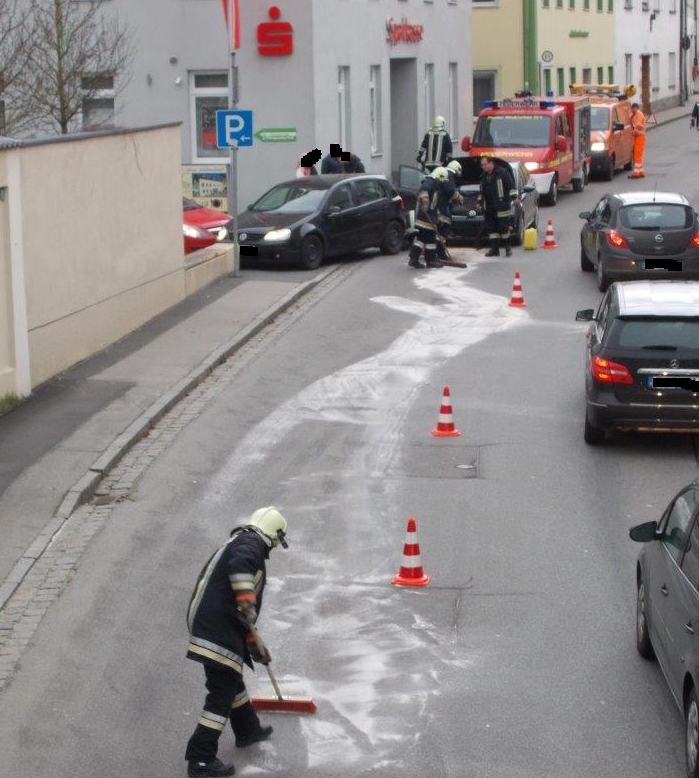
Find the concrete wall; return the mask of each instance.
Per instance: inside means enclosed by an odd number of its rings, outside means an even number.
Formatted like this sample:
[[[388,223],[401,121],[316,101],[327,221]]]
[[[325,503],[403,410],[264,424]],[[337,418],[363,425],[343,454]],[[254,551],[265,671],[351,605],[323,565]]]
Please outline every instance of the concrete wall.
[[[16,393],[14,346],[14,326],[11,263],[9,232],[9,203],[5,197],[0,202],[0,398],[6,395]],[[8,181],[5,155],[0,152],[0,192],[6,193]]]
[[[22,360],[21,344],[26,341],[29,384],[32,388],[55,374],[111,344],[182,299],[186,293],[182,235],[179,126],[170,126],[89,136],[74,136],[0,151],[0,186],[7,185],[7,202],[0,202],[0,324],[8,323],[7,333],[14,329],[15,354],[7,336],[0,336],[0,395],[5,375]],[[27,387],[15,376],[19,394],[26,394]]]

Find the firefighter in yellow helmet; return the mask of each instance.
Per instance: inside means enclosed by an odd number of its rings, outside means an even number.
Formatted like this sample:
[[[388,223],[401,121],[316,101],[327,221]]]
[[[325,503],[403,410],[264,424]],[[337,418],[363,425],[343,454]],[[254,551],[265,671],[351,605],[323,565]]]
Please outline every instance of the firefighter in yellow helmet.
[[[205,672],[207,693],[203,710],[185,751],[189,777],[232,776],[235,771],[233,764],[225,764],[217,758],[218,740],[227,722],[231,723],[237,747],[244,747],[266,739],[272,734],[272,726],[262,726],[248,696],[243,679],[243,664],[253,667],[253,660],[266,665],[272,660],[264,644],[255,639],[253,627],[260,611],[266,578],[266,561],[271,550],[281,544],[285,548],[289,547],[286,540],[287,522],[277,508],[271,506],[257,509],[244,524],[233,529],[230,538],[207,562],[200,574],[189,604],[187,619],[190,635],[187,657],[202,664]]]

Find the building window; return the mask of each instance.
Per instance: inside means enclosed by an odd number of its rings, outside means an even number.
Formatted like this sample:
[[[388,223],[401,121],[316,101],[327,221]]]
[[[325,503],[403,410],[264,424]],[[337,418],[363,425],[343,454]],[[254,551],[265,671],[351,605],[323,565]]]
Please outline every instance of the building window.
[[[349,66],[340,66],[338,69],[338,119],[339,143],[344,149],[351,148],[351,142],[350,121],[351,117],[350,94],[350,70]]]
[[[434,77],[434,65],[431,63],[426,63],[424,71],[424,102],[426,115],[425,120],[425,126],[429,127],[432,126],[435,114],[435,100]]]
[[[668,85],[671,90],[676,88],[675,80],[676,72],[677,65],[676,64],[676,52],[670,52],[668,57],[669,77],[669,83]]]
[[[382,154],[382,126],[381,103],[382,98],[381,79],[381,67],[377,65],[370,67],[370,112],[371,134],[371,152],[372,156]]]
[[[575,8],[575,0],[569,0],[569,8],[570,10],[574,10]]]
[[[592,83],[592,69],[588,67],[582,69],[582,81],[584,84],[588,84]]]
[[[563,0],[556,0],[556,7],[559,8],[563,8]]]
[[[557,92],[559,96],[565,95],[565,72],[564,68],[557,68]]]
[[[598,67],[597,70],[597,83],[604,83],[604,67]]]
[[[577,83],[577,74],[576,69],[575,67],[571,67],[570,69],[569,67],[569,84],[573,84]]]
[[[114,127],[115,111],[114,77],[107,74],[99,74],[97,75],[89,75],[81,77],[81,89],[83,93],[82,106],[82,130],[88,130],[110,128]]]
[[[603,12],[604,8],[604,0],[597,0],[597,11],[599,12]]]
[[[486,100],[491,100],[495,99],[496,85],[496,71],[473,71],[473,90],[474,112],[478,113]]]
[[[660,91],[660,57],[657,53],[652,55],[651,68],[651,91],[656,92]]]
[[[549,0],[542,0],[542,8],[546,9],[549,8]]]
[[[447,97],[448,101],[447,114],[448,127],[451,134],[455,134],[458,126],[459,112],[458,69],[458,64],[451,61],[448,65],[448,88]]]
[[[228,155],[228,150],[216,148],[216,111],[228,109],[228,77],[226,72],[216,72],[214,73],[190,73],[190,123],[192,134],[192,152],[194,161],[205,162],[210,161],[214,158],[219,159]]]
[[[590,10],[590,0],[583,0],[583,10],[588,11]]]
[[[552,72],[551,68],[546,68],[543,70],[544,80],[544,84],[545,94],[549,94],[552,90]]]
[[[608,83],[613,84],[614,82],[614,67],[609,65],[608,70]]]
[[[635,83],[633,72],[633,54],[625,54],[624,62],[625,66],[625,82],[627,85],[631,85]]]
[[[614,0],[608,0],[607,7],[607,9],[609,13],[613,13],[614,9]]]

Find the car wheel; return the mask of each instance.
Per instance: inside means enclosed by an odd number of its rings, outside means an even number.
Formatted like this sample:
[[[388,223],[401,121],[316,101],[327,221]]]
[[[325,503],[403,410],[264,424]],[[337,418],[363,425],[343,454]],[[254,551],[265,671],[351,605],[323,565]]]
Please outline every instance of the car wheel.
[[[636,644],[638,652],[644,659],[652,660],[656,657],[650,640],[647,621],[647,607],[645,587],[642,577],[638,582],[637,591],[636,622]]]
[[[688,778],[699,778],[699,704],[696,692],[692,687],[685,705],[685,750],[686,770]]]
[[[603,178],[607,181],[612,181],[614,176],[615,164],[615,160],[614,155],[608,158],[606,167]]]
[[[604,443],[605,439],[605,431],[591,425],[586,414],[584,426],[584,438],[585,442],[591,445],[596,445]]]
[[[557,202],[558,196],[558,191],[557,180],[554,175],[554,177],[551,182],[550,189],[545,197],[545,201],[547,205],[551,206],[555,206]]]
[[[577,193],[582,192],[584,188],[585,184],[585,175],[583,170],[583,174],[581,178],[577,178],[572,180],[572,190]]]
[[[316,235],[309,235],[303,241],[301,245],[301,268],[309,270],[316,269],[322,264],[324,256],[323,244],[320,238]]]
[[[602,292],[606,291],[609,286],[610,281],[603,269],[602,259],[598,256],[597,265],[597,277],[598,289]]]
[[[518,218],[515,231],[513,233],[512,242],[511,240],[513,246],[519,246],[523,245],[524,241],[524,230],[525,232],[524,218],[523,214],[520,214],[520,218]]]
[[[631,157],[628,162],[623,166],[624,171],[628,171],[632,170],[633,164],[633,160]]]
[[[392,221],[387,224],[382,243],[380,248],[382,253],[391,255],[396,254],[400,251],[403,245],[404,235],[404,230],[401,224],[396,221]]]
[[[581,270],[585,272],[590,272],[594,270],[594,266],[589,260],[586,255],[583,245],[581,244],[580,258],[580,262]]]

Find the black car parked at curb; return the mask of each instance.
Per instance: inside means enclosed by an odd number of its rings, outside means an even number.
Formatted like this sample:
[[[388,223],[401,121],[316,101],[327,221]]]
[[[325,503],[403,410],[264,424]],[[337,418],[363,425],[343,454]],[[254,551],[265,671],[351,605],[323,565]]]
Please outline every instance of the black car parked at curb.
[[[586,400],[584,440],[591,445],[604,442],[607,430],[699,433],[699,284],[691,281],[630,281],[612,283],[594,314],[593,309],[577,311],[576,321],[589,321],[585,380]]]
[[[680,491],[670,503],[659,521],[647,522],[633,527],[629,532],[631,539],[644,544],[638,556],[636,567],[636,644],[638,653],[646,660],[657,660],[673,697],[685,719],[685,764],[688,778],[699,778],[699,489],[699,479]]]
[[[305,176],[280,183],[269,190],[237,217],[241,264],[250,259],[276,264],[296,264],[305,269],[316,269],[327,257],[354,253],[366,248],[377,247],[385,254],[395,254],[402,250],[406,228],[404,202],[387,179],[379,174]],[[233,227],[232,220],[228,225],[229,234]]]

